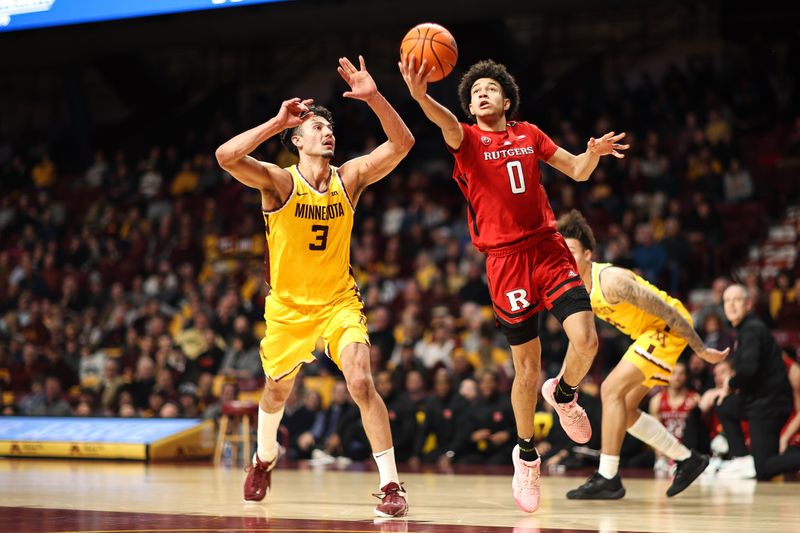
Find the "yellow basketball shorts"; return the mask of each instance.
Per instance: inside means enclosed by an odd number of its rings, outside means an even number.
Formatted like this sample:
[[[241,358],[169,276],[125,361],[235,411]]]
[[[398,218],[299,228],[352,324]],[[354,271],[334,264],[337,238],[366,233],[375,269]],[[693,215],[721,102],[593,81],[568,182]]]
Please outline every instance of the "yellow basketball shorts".
[[[319,306],[288,305],[268,296],[265,303],[265,314],[266,328],[265,335],[260,344],[260,354],[263,368],[266,376],[276,381],[294,376],[302,364],[313,362],[315,358],[313,352],[320,338],[324,342],[326,353],[340,369],[342,349],[352,343],[359,343],[370,345],[363,305],[355,292],[329,305]]]
[[[674,366],[680,356],[688,344],[683,338],[658,329],[652,329],[646,331],[636,339],[626,352],[623,357],[642,371],[645,376],[644,385],[650,388],[662,385],[667,385]]]

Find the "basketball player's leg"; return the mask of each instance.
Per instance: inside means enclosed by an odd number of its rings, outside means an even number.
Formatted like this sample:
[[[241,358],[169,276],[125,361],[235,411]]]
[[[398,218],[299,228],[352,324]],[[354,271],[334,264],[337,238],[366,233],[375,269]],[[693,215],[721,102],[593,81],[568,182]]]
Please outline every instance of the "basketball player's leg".
[[[581,486],[567,493],[567,499],[600,499],[604,500],[619,499],[625,495],[625,489],[622,484],[618,473],[620,457],[620,451],[627,426],[628,409],[625,398],[632,392],[637,392],[645,378],[641,370],[623,358],[601,384],[602,418],[601,458],[598,471]]]
[[[564,319],[562,325],[570,343],[570,348],[567,352],[564,363],[562,378],[565,383],[577,386],[586,375],[591,367],[598,349],[598,339],[595,326],[593,313],[589,310],[580,310],[569,315]],[[588,293],[585,298],[588,303]],[[585,289],[581,288],[585,294]]]
[[[372,378],[370,366],[369,349],[366,344],[354,342],[344,347],[340,356],[340,364],[348,389],[355,404],[359,407],[364,427],[372,449],[376,452],[386,450],[392,447],[392,441],[387,409],[382,399],[377,392]]]
[[[512,382],[511,399],[517,427],[520,458],[524,461],[532,462],[538,459],[538,454],[533,446],[534,424],[532,415],[535,411],[541,368],[541,347],[538,324],[541,299],[534,286],[534,253],[530,248],[509,254],[499,255],[488,254],[486,264],[486,270],[492,303],[496,321],[511,347],[515,374]]]
[[[511,402],[514,413],[518,437],[521,441],[530,441],[534,435],[534,420],[532,415],[535,411],[541,374],[541,344],[538,336],[521,344],[511,344],[512,356],[515,374],[512,382],[511,395]],[[525,460],[534,461],[537,457],[536,451],[530,450],[531,455],[526,456],[525,451],[521,449],[521,454]],[[534,315],[533,320],[538,320],[538,315]]]
[[[542,387],[543,397],[558,413],[561,426],[572,440],[578,443],[585,443],[590,440],[592,433],[591,424],[584,410],[578,405],[576,392],[579,384],[589,370],[596,354],[598,344],[593,315],[587,291],[582,284],[565,291],[552,302],[545,301],[551,312],[562,324],[570,342],[566,354],[562,371],[559,377],[547,380]],[[544,295],[551,294],[554,289],[549,289]],[[555,286],[563,285],[563,282]]]
[[[271,463],[276,457],[278,452],[277,435],[283,414],[286,401],[294,385],[294,376],[296,372],[289,377],[276,381],[267,376],[259,403],[259,410],[257,432],[257,454],[258,460],[264,463]]]
[[[561,235],[555,234],[542,241],[537,250],[536,280],[544,305],[560,321],[569,340],[569,347],[565,358],[563,372],[557,381],[546,384],[543,393],[554,387],[552,395],[557,404],[567,404],[573,402],[578,386],[591,367],[598,349],[598,342],[589,295],[579,275],[575,260]],[[571,432],[570,437],[577,442],[587,442],[591,435],[591,429],[586,418],[582,432],[576,428]]]
[[[283,414],[285,403],[294,384],[294,378],[304,362],[314,361],[312,354],[315,340],[320,334],[319,320],[315,320],[306,314],[278,304],[268,297],[265,307],[265,314],[267,322],[266,333],[260,344],[260,355],[266,380],[259,403],[257,430],[257,449],[244,484],[244,496],[246,501],[262,501],[271,488],[271,472],[277,463],[279,448],[277,442],[277,434]]]
[[[362,422],[373,452],[373,456],[379,469],[381,502],[374,511],[377,516],[386,517],[397,517],[407,515],[408,505],[397,471],[387,408],[375,388],[370,367],[369,340],[361,301],[356,297],[332,310],[323,336],[328,342],[328,352],[331,358],[342,371],[350,394],[360,411]]]

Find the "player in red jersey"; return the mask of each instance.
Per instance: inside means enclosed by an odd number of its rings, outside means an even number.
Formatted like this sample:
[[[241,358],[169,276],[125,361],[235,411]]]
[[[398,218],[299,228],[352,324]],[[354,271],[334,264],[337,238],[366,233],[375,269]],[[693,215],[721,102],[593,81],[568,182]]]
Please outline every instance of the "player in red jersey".
[[[516,374],[511,393],[519,441],[512,454],[515,470],[512,486],[515,499],[523,511],[532,512],[538,508],[540,459],[533,443],[533,422],[540,371],[541,346],[538,337],[538,313],[544,309],[551,311],[562,323],[570,342],[561,378],[546,381],[542,389],[543,397],[554,407],[567,434],[576,442],[586,443],[591,435],[591,427],[583,409],[577,405],[576,388],[590,368],[597,351],[597,339],[589,297],[578,273],[575,261],[556,227],[555,218],[543,187],[538,163],[540,159],[577,181],[587,181],[602,155],[622,158],[627,145],[617,144],[624,135],[611,132],[598,139],[590,138],[585,152],[576,156],[555,145],[549,137],[533,124],[508,120],[516,114],[519,104],[519,88],[503,65],[487,60],[474,64],[462,77],[459,87],[461,106],[474,124],[461,124],[454,114],[427,94],[427,83],[433,68],[408,56],[400,58],[399,68],[413,98],[419,103],[427,117],[441,129],[445,142],[455,159],[454,177],[467,201],[469,226],[473,243],[477,249],[487,254],[487,277],[496,318],[511,346]]]
[[[674,366],[669,381],[669,386],[661,390],[650,399],[649,406],[649,412],[654,417],[676,438],[683,443],[687,420],[691,412],[698,404],[700,396],[697,392],[689,388],[687,384],[687,373],[685,363],[679,361]],[[657,452],[656,470],[668,471],[668,458]]]

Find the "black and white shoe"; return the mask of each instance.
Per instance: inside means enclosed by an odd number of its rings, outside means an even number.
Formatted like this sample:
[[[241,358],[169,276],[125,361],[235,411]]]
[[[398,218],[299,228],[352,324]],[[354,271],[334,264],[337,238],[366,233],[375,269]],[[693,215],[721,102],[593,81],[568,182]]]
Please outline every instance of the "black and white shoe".
[[[582,485],[576,489],[572,490],[567,493],[567,498],[575,500],[579,499],[586,500],[613,500],[623,498],[626,492],[618,474],[613,479],[608,479],[597,472]]]

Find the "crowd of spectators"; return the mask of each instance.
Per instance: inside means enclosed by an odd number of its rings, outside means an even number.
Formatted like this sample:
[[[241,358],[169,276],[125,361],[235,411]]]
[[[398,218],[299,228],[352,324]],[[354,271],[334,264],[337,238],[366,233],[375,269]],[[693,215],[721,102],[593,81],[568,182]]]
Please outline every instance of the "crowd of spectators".
[[[221,399],[235,397],[238,388],[258,389],[262,377],[258,344],[263,332],[264,240],[258,193],[245,188],[219,169],[212,154],[218,142],[253,124],[224,123],[209,138],[192,136],[142,151],[133,147],[102,147],[81,175],[62,173],[44,145],[22,147],[3,142],[0,149],[0,378],[4,415],[183,417],[217,416]],[[755,231],[743,237],[758,239],[776,205],[753,181],[757,158],[741,139],[783,126],[771,120],[791,110],[776,85],[753,71],[720,71],[708,63],[671,68],[656,78],[645,74],[636,82],[615,81],[589,101],[579,88],[564,88],[548,116],[538,116],[523,98],[522,117],[538,123],[560,145],[577,154],[592,133],[626,129],[632,147],[626,160],[603,162],[586,184],[576,184],[543,165],[543,182],[556,214],[577,206],[593,225],[599,241],[596,259],[632,268],[674,295],[686,299],[692,290],[711,288],[711,303],[696,310],[696,325],[710,344],[728,346],[732,340],[719,305],[724,281],[747,244],[729,216],[746,208]],[[399,461],[508,462],[515,434],[508,393],[513,375],[510,353],[492,318],[482,256],[469,244],[464,203],[450,177],[451,160],[427,138],[394,173],[362,194],[357,210],[351,262],[366,304],[376,385],[388,406]],[[361,460],[370,454],[359,419],[341,382],[336,382],[330,406],[323,406],[319,392],[302,386],[302,378],[285,412],[292,457],[311,457],[314,450]],[[800,264],[771,280],[747,279],[758,315],[775,328],[793,328],[800,324]],[[626,341],[608,327],[600,326],[601,346],[598,362],[583,387],[588,409],[598,416],[597,383],[623,352]],[[364,131],[363,145],[343,145],[341,160],[374,146],[377,125],[363,108],[334,117],[342,136]],[[557,373],[567,346],[559,322],[545,313],[541,330],[545,375]],[[541,449],[556,462],[569,461],[565,438],[545,415],[540,430],[553,429]],[[693,358],[688,362],[689,382],[701,393],[714,387],[712,371]],[[290,165],[292,156],[271,138],[255,154],[261,159]],[[337,375],[337,369],[322,356],[302,374]],[[785,137],[790,144],[800,138],[800,118],[793,134]],[[411,116],[411,131],[428,131]],[[783,197],[778,209],[797,199]]]

